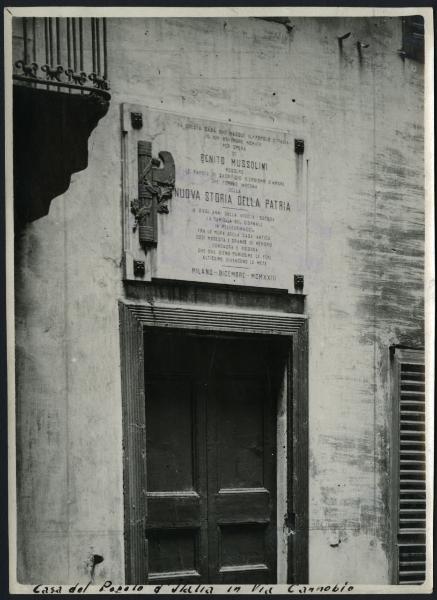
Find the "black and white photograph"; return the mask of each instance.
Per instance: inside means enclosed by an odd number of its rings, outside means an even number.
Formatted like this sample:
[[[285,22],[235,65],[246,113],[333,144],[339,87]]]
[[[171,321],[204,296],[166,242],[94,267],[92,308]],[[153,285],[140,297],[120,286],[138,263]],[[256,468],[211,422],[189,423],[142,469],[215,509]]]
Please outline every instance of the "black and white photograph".
[[[284,594],[431,593],[432,587],[434,324],[433,17],[431,8],[208,7],[202,8],[21,6],[5,8],[6,214],[8,389],[9,592],[16,594]]]

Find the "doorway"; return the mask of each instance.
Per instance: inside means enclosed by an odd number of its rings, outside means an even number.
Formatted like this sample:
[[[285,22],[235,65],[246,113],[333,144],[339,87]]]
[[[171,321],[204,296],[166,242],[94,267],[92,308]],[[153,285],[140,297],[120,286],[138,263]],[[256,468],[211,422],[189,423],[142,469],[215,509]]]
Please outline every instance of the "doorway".
[[[119,302],[123,432],[123,452],[125,581],[130,584],[218,582],[247,582],[308,583],[308,323],[304,314],[290,312],[289,296],[282,298],[282,311],[261,310],[259,306],[265,299],[257,293],[244,295],[227,292],[224,308],[163,302]],[[149,291],[161,299],[176,292],[152,283]],[[248,305],[237,310],[232,306],[244,302]],[[203,295],[200,287],[195,296],[199,302]],[[238,470],[233,462],[239,455]],[[177,289],[182,298],[185,288]],[[268,296],[270,305],[276,297]]]
[[[149,582],[170,583],[200,582],[205,583],[272,583],[276,581],[277,545],[277,410],[283,390],[284,369],[287,359],[287,348],[284,342],[271,337],[253,336],[207,335],[155,330],[144,333],[146,444],[146,484],[147,506],[146,529]]]

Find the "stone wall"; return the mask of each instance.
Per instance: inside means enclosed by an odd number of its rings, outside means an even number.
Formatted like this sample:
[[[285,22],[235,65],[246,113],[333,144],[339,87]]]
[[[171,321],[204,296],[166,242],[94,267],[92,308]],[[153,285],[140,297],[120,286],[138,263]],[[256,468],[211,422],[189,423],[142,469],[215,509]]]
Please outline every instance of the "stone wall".
[[[96,570],[96,581],[124,579],[121,389],[117,300],[124,295],[122,283],[121,147],[120,104],[129,102],[203,118],[285,130],[306,141],[302,176],[306,197],[306,228],[300,240],[304,248],[306,309],[309,321],[310,582],[389,583],[390,558],[389,469],[391,415],[389,345],[423,346],[423,66],[399,56],[402,29],[400,18],[293,18],[291,31],[281,24],[253,18],[108,19],[109,59],[112,100],[110,110],[89,138],[89,168],[74,175],[68,192],[52,201],[49,215],[31,224],[16,235],[17,440],[19,513],[18,532],[18,580],[23,583],[88,581],[90,556],[95,553],[105,558]],[[349,31],[353,34],[340,45],[337,38]],[[359,53],[355,42],[370,44]]]

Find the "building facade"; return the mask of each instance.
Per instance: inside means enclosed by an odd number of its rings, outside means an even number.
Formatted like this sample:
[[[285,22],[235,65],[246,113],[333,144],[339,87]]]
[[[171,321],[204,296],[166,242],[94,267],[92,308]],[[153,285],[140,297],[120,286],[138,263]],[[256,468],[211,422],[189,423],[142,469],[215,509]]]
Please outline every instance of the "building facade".
[[[15,325],[17,501],[17,581],[23,584],[93,582],[142,583],[325,583],[382,584],[422,582],[425,570],[424,387],[424,63],[408,32],[418,24],[398,16],[373,17],[205,18],[161,18],[53,19],[14,18],[14,74],[14,88],[25,94],[46,94],[26,130],[18,123],[14,135],[27,148],[27,136],[40,127],[52,131],[49,166],[37,183],[19,192],[22,210],[15,227]],[[55,108],[44,119],[53,94],[86,95],[95,83],[105,106],[96,118],[76,126],[83,109]],[[26,81],[23,64],[65,68],[59,77],[45,69],[46,86]],[[64,171],[41,214],[32,212],[36,196],[48,190],[61,160]],[[66,166],[85,146],[67,137],[84,130],[86,159]],[[79,81],[92,58],[96,78]],[[15,171],[16,205],[24,170]],[[76,77],[64,78],[67,59]],[[66,130],[58,127],[65,115],[72,119]],[[59,33],[68,26],[68,49]],[[55,82],[77,83],[74,90]]]

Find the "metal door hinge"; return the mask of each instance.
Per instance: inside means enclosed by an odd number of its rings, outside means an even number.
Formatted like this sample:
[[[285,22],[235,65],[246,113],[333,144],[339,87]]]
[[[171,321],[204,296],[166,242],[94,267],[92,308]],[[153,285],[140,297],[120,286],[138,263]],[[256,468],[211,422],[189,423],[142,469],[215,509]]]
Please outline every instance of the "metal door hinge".
[[[294,534],[296,531],[296,513],[292,512],[287,512],[285,515],[284,520],[285,526],[287,529],[289,534]]]

